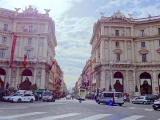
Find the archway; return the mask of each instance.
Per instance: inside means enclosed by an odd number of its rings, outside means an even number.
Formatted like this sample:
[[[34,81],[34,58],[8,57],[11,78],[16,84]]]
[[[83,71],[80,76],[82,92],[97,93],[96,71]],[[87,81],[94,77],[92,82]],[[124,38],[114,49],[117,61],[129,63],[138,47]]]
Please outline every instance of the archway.
[[[158,80],[159,92],[160,94],[160,73],[158,76]]]
[[[149,73],[145,72],[143,72],[140,76],[140,89],[141,95],[148,94],[152,94],[152,88],[151,75]]]
[[[113,88],[114,88],[116,92],[123,92],[123,77],[122,73],[118,72],[117,71],[114,75],[114,83]]]
[[[25,69],[22,73],[22,80],[20,86],[21,89],[25,90],[29,90],[31,85],[31,84],[30,80],[32,75],[32,71],[28,69]]]
[[[5,78],[6,73],[4,69],[0,68],[0,88],[4,88]]]

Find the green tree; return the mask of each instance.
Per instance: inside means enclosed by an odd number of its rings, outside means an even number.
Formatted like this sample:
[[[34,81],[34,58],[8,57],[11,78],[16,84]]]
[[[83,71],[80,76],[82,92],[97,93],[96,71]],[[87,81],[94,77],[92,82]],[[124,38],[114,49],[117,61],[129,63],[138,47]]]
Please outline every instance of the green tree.
[[[34,92],[38,89],[37,84],[34,84],[30,86],[30,89]]]

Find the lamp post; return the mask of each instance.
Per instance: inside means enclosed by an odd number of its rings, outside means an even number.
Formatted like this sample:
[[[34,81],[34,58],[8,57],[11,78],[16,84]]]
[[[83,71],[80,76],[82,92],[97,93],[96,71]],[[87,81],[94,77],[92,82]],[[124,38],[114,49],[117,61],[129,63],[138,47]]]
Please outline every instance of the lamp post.
[[[112,91],[111,82],[111,76],[112,78],[111,73],[111,69],[110,58],[111,60],[110,55],[110,38],[108,38],[108,42],[109,54],[109,78],[110,80],[109,91]]]

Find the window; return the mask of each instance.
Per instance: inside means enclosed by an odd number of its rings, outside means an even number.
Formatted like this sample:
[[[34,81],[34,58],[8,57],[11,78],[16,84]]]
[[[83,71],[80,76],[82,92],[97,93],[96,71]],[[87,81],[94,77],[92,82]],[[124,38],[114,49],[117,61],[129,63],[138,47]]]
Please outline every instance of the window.
[[[104,97],[113,97],[113,93],[104,93]]]
[[[140,30],[140,33],[141,37],[144,37],[144,30]]]
[[[8,29],[8,25],[6,24],[4,24],[4,30],[7,31]]]
[[[160,39],[159,41],[159,47],[160,45]]]
[[[141,42],[141,47],[145,47],[145,42]]]
[[[116,55],[116,60],[119,61],[120,61],[120,54],[118,52]]]
[[[120,46],[119,45],[119,42],[116,42],[116,47]]]
[[[142,54],[142,62],[147,62],[146,55],[147,54]]]
[[[33,30],[33,26],[30,26],[29,28],[29,32],[32,32]]]
[[[0,49],[0,58],[4,58],[5,56],[5,49]]]
[[[115,30],[115,35],[118,36],[119,36],[119,30]]]
[[[32,42],[32,38],[28,38],[28,44],[31,44]]]
[[[7,37],[2,37],[2,42],[6,42],[7,41]]]
[[[31,50],[27,50],[26,56],[27,54],[27,58],[31,58]]]
[[[160,35],[160,28],[158,28],[158,35]]]

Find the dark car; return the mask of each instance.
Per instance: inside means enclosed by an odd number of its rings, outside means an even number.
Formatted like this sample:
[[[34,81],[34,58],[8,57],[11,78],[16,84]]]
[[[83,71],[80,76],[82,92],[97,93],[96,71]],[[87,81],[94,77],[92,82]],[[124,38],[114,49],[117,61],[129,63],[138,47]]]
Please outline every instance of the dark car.
[[[152,104],[158,97],[157,95],[149,94],[148,95],[144,95],[151,101]]]
[[[154,110],[160,109],[160,98],[156,100],[155,100],[153,105],[152,106]]]

